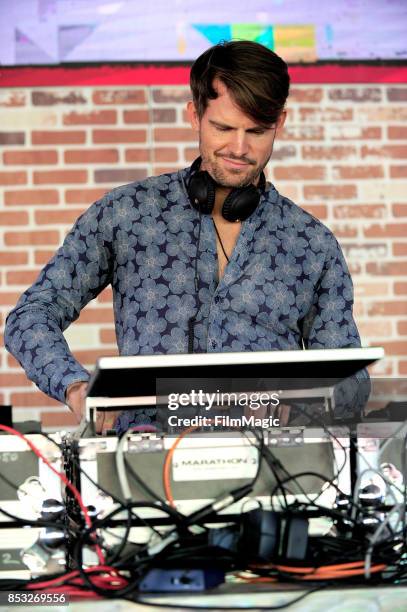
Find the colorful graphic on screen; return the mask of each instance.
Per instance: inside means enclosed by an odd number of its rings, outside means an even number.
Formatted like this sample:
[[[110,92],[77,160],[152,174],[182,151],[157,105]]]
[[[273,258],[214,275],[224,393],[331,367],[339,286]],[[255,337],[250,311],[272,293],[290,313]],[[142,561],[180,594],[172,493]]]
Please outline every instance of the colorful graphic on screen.
[[[252,0],[248,2],[225,0],[221,3],[213,0],[156,0],[150,3],[143,3],[138,0],[105,1],[101,0],[3,0],[0,4],[0,65],[47,64],[120,61],[125,62],[158,62],[191,61],[211,45],[222,40],[239,39],[254,40],[274,50],[290,62],[314,62],[320,60],[394,60],[407,58],[407,0],[334,0],[322,3],[318,0]]]

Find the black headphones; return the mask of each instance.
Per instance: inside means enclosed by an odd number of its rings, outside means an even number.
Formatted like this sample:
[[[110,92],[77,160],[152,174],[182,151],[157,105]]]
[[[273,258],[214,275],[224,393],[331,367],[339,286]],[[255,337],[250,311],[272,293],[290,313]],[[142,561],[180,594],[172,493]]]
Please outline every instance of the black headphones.
[[[261,172],[258,187],[252,185],[248,185],[244,187],[232,189],[225,199],[222,209],[222,216],[230,222],[243,221],[249,217],[255,210],[259,204],[260,198],[266,187],[265,173]],[[202,214],[211,214],[214,206],[217,182],[210,175],[207,171],[200,171],[201,161],[201,157],[198,157],[193,163],[190,170],[190,176],[187,183],[187,191],[192,206]]]

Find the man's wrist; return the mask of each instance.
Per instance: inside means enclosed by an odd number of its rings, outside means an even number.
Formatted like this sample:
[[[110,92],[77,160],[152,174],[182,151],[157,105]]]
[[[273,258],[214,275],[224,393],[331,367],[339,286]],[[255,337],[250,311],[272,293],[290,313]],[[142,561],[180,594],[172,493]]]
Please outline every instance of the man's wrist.
[[[79,380],[72,383],[70,383],[67,387],[65,393],[65,398],[66,404],[71,411],[73,409],[71,405],[69,403],[69,394],[78,390],[83,386],[86,388],[88,381],[86,380]]]

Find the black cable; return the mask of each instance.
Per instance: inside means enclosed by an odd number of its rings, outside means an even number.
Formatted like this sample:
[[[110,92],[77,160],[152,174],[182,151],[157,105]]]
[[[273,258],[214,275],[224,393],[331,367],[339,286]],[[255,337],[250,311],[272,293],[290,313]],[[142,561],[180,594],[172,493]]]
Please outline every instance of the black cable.
[[[198,268],[199,254],[201,233],[202,223],[202,214],[200,209],[199,212],[199,222],[197,242],[194,265],[194,284],[197,302],[197,308],[194,316],[190,317],[188,321],[188,354],[194,354],[194,330],[196,322],[196,318],[198,313],[200,309],[199,290],[199,283]]]
[[[407,546],[407,524],[406,520],[407,502],[407,441],[407,433],[403,440],[402,455],[401,460],[402,458],[403,481],[404,485],[403,500],[403,537],[404,545]]]
[[[321,590],[330,585],[328,584],[319,585],[314,588],[310,589],[304,593],[286,603],[275,606],[241,606],[221,606],[218,604],[212,607],[205,605],[205,609],[201,606],[189,606],[181,602],[177,604],[162,603],[152,602],[139,597],[131,599],[136,603],[153,607],[166,608],[180,610],[213,610],[220,612],[223,610],[236,612],[238,610],[279,610],[284,609],[302,600],[306,597],[313,593]]]
[[[222,241],[217,227],[215,222],[213,218],[212,219],[213,223],[217,237],[221,247],[223,253],[228,263],[230,263],[230,259],[227,254]]]

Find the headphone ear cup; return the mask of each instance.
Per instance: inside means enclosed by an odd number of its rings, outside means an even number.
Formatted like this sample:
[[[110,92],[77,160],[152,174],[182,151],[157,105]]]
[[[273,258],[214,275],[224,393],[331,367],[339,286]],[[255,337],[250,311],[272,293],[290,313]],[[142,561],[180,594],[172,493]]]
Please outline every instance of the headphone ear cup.
[[[199,171],[192,175],[188,184],[188,193],[190,200],[192,206],[202,214],[211,214],[215,201],[216,185],[209,173],[205,171]]]
[[[249,185],[245,187],[237,189],[233,189],[228,195],[223,203],[222,212],[223,217],[230,222],[243,221],[245,220],[254,212],[258,205],[260,200],[260,191],[253,185]]]

